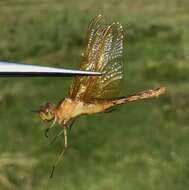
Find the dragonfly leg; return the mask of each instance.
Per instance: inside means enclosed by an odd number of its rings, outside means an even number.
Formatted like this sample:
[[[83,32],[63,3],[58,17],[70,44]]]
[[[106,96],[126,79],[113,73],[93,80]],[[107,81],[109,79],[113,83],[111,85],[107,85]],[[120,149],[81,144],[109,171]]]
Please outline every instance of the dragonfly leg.
[[[44,132],[45,137],[48,138],[48,136],[49,128],[47,128]]]
[[[49,138],[48,137],[48,134],[50,129],[54,126],[57,120],[56,116],[53,120],[52,124],[49,126],[48,127],[45,131],[44,133],[45,137]]]
[[[54,136],[51,141],[50,144],[53,144],[59,136],[60,136],[64,133],[64,129],[62,129],[59,133]]]
[[[116,111],[117,108],[116,107],[112,107],[107,109],[103,112],[105,113],[109,113],[115,111]]]
[[[71,122],[70,121],[68,128],[69,126],[69,134],[71,132],[72,126],[75,120],[76,119],[72,119]]]
[[[52,123],[49,127],[49,129],[53,128],[53,127],[55,124],[57,120],[57,118],[55,116]]]
[[[54,136],[50,144],[53,144],[59,136],[60,136],[64,133],[64,129],[62,129],[59,133]],[[73,119],[72,119],[67,126],[68,129],[69,127],[69,132],[71,132],[71,129],[73,124],[75,120]]]
[[[63,126],[64,138],[64,147],[57,158],[52,168],[51,175],[50,173],[50,178],[54,177],[53,176],[53,175],[55,168],[59,162],[60,161],[64,158],[64,155],[68,148],[67,132],[67,126]]]

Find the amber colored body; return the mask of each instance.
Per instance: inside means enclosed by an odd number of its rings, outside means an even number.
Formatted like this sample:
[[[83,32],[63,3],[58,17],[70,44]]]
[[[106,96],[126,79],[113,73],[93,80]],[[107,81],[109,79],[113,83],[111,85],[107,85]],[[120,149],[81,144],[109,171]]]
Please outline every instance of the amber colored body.
[[[152,90],[143,91],[129,96],[127,97],[122,97],[114,99],[102,99],[94,100],[90,102],[85,102],[78,100],[73,100],[70,98],[65,98],[54,110],[58,123],[61,124],[65,125],[71,120],[81,115],[88,114],[93,114],[101,112],[104,112],[117,105],[123,104],[128,102],[135,101],[141,99],[146,99],[152,97],[157,97],[163,93],[164,93],[165,89],[164,87],[160,87]]]
[[[57,116],[57,120],[60,124],[64,124],[64,125],[72,119],[77,117],[81,115],[88,114],[92,114],[96,113],[103,112],[107,109],[113,106],[113,103],[110,101],[105,100],[99,101],[95,101],[90,103],[86,103],[82,101],[77,100],[73,100],[69,98],[65,98],[55,109],[55,115]]]

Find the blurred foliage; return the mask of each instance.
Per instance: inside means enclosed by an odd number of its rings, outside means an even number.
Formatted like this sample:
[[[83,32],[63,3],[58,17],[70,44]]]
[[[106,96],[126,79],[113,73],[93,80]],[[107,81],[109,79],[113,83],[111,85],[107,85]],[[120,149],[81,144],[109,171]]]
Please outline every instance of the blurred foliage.
[[[164,85],[168,88],[165,95],[157,99],[129,104],[121,107],[115,112],[79,118],[75,123],[69,137],[70,148],[66,155],[65,160],[58,165],[53,179],[48,178],[53,161],[63,145],[63,136],[53,145],[49,146],[49,139],[45,139],[43,134],[44,128],[37,116],[29,111],[36,109],[47,101],[58,103],[67,93],[71,79],[65,78],[38,78],[0,79],[0,115],[1,120],[0,129],[0,189],[22,189],[27,190],[34,189],[39,190],[43,189],[58,190],[66,189],[75,190],[136,189],[145,189],[162,190],[166,189],[183,190],[187,189],[189,182],[188,160],[189,154],[188,148],[189,144],[189,77],[189,35],[188,14],[189,0],[118,0],[100,1],[90,0],[86,1],[64,0],[0,0],[0,59],[5,60],[65,67],[72,68],[78,68],[81,50],[84,43],[86,29],[90,20],[99,13],[103,15],[108,22],[119,21],[125,29],[124,55],[125,73],[125,82],[122,88],[122,95],[153,87],[157,85]],[[50,133],[51,138],[60,128],[56,128]]]

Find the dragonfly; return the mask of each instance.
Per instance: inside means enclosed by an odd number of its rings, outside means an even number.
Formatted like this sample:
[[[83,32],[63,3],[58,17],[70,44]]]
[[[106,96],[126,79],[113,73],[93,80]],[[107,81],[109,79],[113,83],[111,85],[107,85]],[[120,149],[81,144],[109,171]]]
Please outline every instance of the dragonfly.
[[[63,158],[65,153],[68,148],[68,129],[70,129],[75,119],[82,115],[87,115],[104,112],[107,112],[119,105],[134,101],[156,97],[164,93],[166,87],[162,87],[138,92],[128,96],[124,96],[120,97],[119,95],[124,74],[123,65],[123,49],[124,31],[122,26],[118,21],[111,24],[106,24],[102,16],[98,14],[90,23],[88,27],[86,40],[86,44],[81,56],[80,69],[82,70],[99,72],[103,74],[99,76],[75,76],[71,85],[68,96],[59,102],[57,106],[47,102],[44,106],[41,106],[38,112],[40,118],[44,121],[50,123],[47,128],[46,132],[53,127],[54,127],[56,122],[61,125],[61,131],[55,136],[54,141],[59,136],[64,135],[64,147],[53,166],[51,176],[52,177],[55,168],[59,161]]]

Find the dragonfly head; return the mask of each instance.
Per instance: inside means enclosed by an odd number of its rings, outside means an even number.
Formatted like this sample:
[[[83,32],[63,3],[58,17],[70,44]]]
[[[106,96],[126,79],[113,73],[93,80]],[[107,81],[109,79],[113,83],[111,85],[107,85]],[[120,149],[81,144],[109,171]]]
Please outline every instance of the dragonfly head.
[[[41,106],[38,113],[39,113],[39,118],[40,116],[41,120],[49,122],[53,121],[55,118],[54,106],[50,103],[47,103],[43,106]]]

